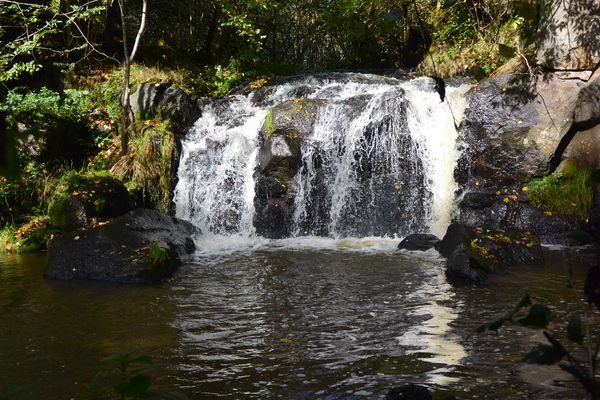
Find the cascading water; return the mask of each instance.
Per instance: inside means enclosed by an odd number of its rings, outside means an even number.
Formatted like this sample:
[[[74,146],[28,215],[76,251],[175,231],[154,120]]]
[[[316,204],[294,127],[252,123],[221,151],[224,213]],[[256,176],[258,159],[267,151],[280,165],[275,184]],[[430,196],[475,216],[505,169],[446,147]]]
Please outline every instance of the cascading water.
[[[225,235],[250,238],[256,235],[255,220],[269,216],[255,214],[266,211],[256,209],[257,171],[260,147],[267,140],[264,125],[271,108],[285,101],[303,99],[320,99],[311,134],[301,142],[301,160],[294,178],[284,184],[293,198],[288,220],[287,236],[326,236],[334,238],[380,236],[403,236],[415,232],[430,232],[441,236],[449,223],[456,186],[453,177],[454,166],[458,156],[455,124],[459,123],[465,107],[464,95],[469,85],[447,87],[445,103],[441,101],[431,78],[404,80],[360,74],[337,74],[324,77],[302,78],[245,95],[236,95],[208,105],[183,142],[183,149],[175,195],[177,217],[189,220],[200,228],[203,234]]]

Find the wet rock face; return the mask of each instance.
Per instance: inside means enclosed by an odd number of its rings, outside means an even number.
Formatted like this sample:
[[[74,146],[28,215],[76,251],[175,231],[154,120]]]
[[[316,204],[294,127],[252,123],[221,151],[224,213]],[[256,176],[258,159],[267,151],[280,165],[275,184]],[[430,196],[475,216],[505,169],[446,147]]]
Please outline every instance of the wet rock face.
[[[488,79],[474,88],[470,94],[469,106],[460,131],[460,139],[466,146],[460,161],[457,176],[460,184],[469,183],[484,187],[491,187],[527,182],[533,178],[543,176],[550,172],[550,162],[561,140],[571,126],[579,93],[585,84],[569,75],[551,74],[547,76],[536,76],[532,78],[528,75],[510,74]]]
[[[458,223],[451,223],[443,239],[435,247],[446,260],[446,275],[450,281],[474,284],[484,283],[487,275],[506,267],[520,265],[534,265],[543,264],[542,250],[538,238],[531,232],[514,228],[506,229],[493,229],[485,227],[471,227]]]
[[[539,238],[544,244],[578,244],[570,237],[573,233],[584,228],[581,223],[573,219],[550,213],[546,213],[531,204],[527,195],[520,187],[512,187],[493,192],[485,190],[472,191],[465,194],[459,204],[460,213],[455,220],[470,227],[483,226],[496,229],[513,228],[524,230],[529,230]]]
[[[562,0],[543,0],[540,8],[541,12],[538,33],[536,60],[537,64],[548,69],[561,70],[593,69],[600,60],[600,43],[597,36],[600,25],[600,3],[596,0],[580,0],[566,2]]]
[[[148,209],[138,209],[107,222],[65,233],[57,238],[50,248],[48,265],[44,273],[45,278],[68,280],[97,280],[124,283],[152,283],[161,281],[169,277],[174,273],[182,258],[194,251],[195,247],[191,236],[196,232],[192,224]]]
[[[269,238],[281,238],[289,236],[290,232],[294,194],[292,188],[293,181],[302,163],[301,149],[304,142],[312,134],[318,108],[325,104],[325,100],[313,99],[293,99],[274,106],[262,129],[263,142],[259,152],[259,159],[256,179],[255,216],[254,225],[258,234]]]

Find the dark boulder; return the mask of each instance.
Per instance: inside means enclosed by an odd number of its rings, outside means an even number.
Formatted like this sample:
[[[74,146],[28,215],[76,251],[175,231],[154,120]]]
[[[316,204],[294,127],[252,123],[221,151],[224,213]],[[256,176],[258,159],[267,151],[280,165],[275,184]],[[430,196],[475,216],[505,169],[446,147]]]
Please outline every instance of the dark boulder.
[[[405,238],[399,243],[398,248],[399,249],[423,251],[433,248],[440,240],[439,238],[434,235],[430,234],[411,234]]]
[[[137,209],[107,222],[63,234],[56,239],[50,248],[48,265],[44,273],[45,278],[69,280],[74,279],[107,281],[125,283],[149,283],[158,282],[172,276],[183,257],[193,252],[195,248],[192,236],[195,232],[193,225],[188,222],[171,217],[150,209]]]
[[[133,86],[130,98],[131,109],[133,116],[136,120],[142,120],[147,119],[159,114],[163,117],[167,117],[183,126],[190,126],[200,117],[202,101],[193,96],[189,96],[175,85],[163,84],[156,84],[148,82]]]
[[[513,228],[507,229],[493,229],[481,227],[470,227],[454,222],[449,227],[443,239],[434,247],[447,259],[446,266],[446,274],[449,280],[456,282],[460,281],[469,283],[480,284],[484,282],[487,275],[508,266],[525,265],[537,265],[543,263],[542,251],[538,238],[530,232]]]
[[[101,176],[90,173],[73,173],[62,178],[49,204],[48,212],[53,226],[67,231],[83,227],[95,219],[108,219],[122,215],[132,209],[132,203],[127,190],[121,181],[110,176]]]

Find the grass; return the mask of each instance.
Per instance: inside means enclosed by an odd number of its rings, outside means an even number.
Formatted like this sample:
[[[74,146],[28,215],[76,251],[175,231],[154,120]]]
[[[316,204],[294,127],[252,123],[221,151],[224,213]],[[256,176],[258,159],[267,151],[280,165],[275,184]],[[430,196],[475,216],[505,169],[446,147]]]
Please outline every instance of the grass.
[[[572,166],[567,166],[563,172],[556,172],[543,178],[535,180],[529,183],[528,187],[529,197],[533,205],[547,212],[557,213],[576,218],[583,221],[589,221],[593,197],[592,181],[590,171],[584,168],[575,168]]]
[[[39,216],[33,218],[28,222],[18,227],[11,224],[5,226],[0,232],[0,250],[7,252],[13,252],[17,253],[43,251],[47,249],[49,244],[58,230],[52,227],[48,216]]]

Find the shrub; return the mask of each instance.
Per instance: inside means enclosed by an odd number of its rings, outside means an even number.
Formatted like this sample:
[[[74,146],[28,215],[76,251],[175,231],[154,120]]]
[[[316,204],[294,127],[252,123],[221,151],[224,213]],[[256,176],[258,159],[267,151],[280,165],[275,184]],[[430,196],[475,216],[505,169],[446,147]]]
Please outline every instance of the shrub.
[[[532,181],[528,186],[529,190],[529,197],[533,205],[546,211],[554,212],[579,219],[585,221],[589,219],[593,196],[590,171],[586,169],[579,169],[576,171],[569,167],[568,176],[561,172],[556,172],[543,178]]]

